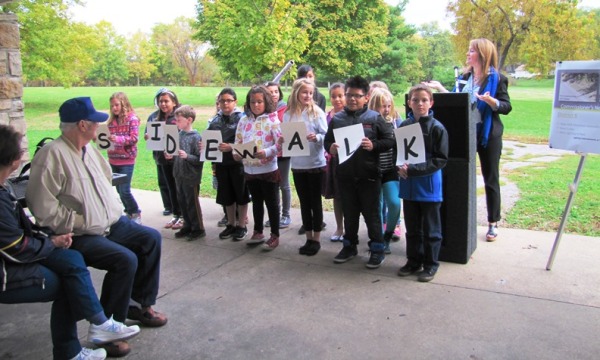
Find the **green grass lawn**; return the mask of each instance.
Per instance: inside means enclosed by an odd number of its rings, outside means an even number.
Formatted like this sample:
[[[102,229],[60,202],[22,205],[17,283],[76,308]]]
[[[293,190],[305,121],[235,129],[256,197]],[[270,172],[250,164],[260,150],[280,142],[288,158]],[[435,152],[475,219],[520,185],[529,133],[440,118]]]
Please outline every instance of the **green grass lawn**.
[[[568,184],[573,181],[579,156],[566,156],[563,160],[547,164],[542,168],[523,168],[510,174],[510,180],[516,182],[521,192],[521,198],[506,219],[508,226],[553,231],[557,229],[568,195]],[[80,96],[90,96],[98,110],[108,111],[110,95],[117,91],[125,91],[144,126],[148,115],[154,111],[154,95],[159,87],[75,87],[70,89],[58,88],[25,88],[24,94],[25,112],[30,153],[32,154],[36,143],[45,136],[58,137],[58,108],[65,99]],[[504,138],[529,143],[547,143],[549,134],[553,93],[553,80],[520,80],[508,86],[513,109],[508,116],[502,117],[505,127]],[[568,224],[567,231],[582,234],[596,236],[600,235],[600,219],[595,211],[600,207],[600,186],[597,180],[600,174],[600,156],[590,155],[587,161],[582,180]],[[207,120],[213,115],[215,97],[221,89],[216,87],[170,87],[178,96],[180,102],[194,106],[198,114],[194,127],[200,131],[206,128]],[[132,184],[134,188],[157,191],[156,168],[150,151],[145,149],[145,142],[141,141]],[[215,192],[212,188],[210,165],[206,164],[201,187],[201,196],[214,198]],[[234,88],[238,96],[238,105],[242,107],[248,88]],[[399,109],[403,103],[403,94],[395,97]],[[332,209],[331,201],[326,200],[323,205],[327,211]],[[293,190],[292,206],[300,206]],[[290,90],[283,88],[286,98]],[[327,94],[326,89],[320,89],[322,93]]]

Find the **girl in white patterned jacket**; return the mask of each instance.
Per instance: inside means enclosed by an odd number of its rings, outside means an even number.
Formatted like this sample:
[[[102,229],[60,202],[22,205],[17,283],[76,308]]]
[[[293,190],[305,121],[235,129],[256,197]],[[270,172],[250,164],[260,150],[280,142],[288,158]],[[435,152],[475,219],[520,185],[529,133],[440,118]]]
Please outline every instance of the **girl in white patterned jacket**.
[[[276,111],[276,106],[267,88],[263,86],[253,86],[248,93],[244,109],[245,114],[239,121],[236,132],[235,143],[240,144],[254,143],[254,154],[243,153],[244,157],[238,152],[234,151],[234,159],[243,162],[246,182],[252,198],[253,207],[254,229],[252,237],[247,241],[248,245],[263,243],[264,250],[273,250],[279,245],[279,223],[280,217],[277,196],[279,190],[280,174],[277,165],[277,154],[282,150],[278,142],[281,135],[280,124]],[[263,234],[264,224],[264,208],[266,204],[270,225],[271,233],[270,237],[266,242]]]

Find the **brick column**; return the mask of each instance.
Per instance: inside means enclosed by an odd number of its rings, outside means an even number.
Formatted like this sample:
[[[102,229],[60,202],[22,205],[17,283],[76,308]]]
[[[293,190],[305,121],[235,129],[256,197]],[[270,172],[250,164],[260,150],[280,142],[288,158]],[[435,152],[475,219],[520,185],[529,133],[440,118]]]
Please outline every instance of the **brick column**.
[[[24,113],[24,105],[22,99],[23,94],[22,67],[20,51],[20,39],[17,16],[13,14],[8,14],[0,13],[0,124],[9,124],[25,135],[21,146],[26,150],[23,160],[24,163],[28,161],[29,155],[27,151],[28,143],[26,136],[26,125]]]

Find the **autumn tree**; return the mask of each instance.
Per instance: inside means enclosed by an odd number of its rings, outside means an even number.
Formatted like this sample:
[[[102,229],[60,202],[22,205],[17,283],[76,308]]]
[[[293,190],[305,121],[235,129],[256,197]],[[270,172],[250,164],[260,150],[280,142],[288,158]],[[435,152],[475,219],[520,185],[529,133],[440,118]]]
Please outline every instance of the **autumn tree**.
[[[217,61],[222,69],[234,78],[241,80],[258,80],[275,74],[291,59],[299,59],[301,54],[308,48],[308,36],[307,29],[310,25],[311,20],[307,17],[306,6],[295,1],[284,0],[280,1],[264,0],[247,1],[229,0],[214,1],[210,0],[200,0],[198,7],[198,17],[196,38],[202,41],[210,42],[212,47],[210,52]]]
[[[194,20],[190,18],[178,17],[172,23],[166,24],[158,24],[153,29],[153,39],[155,44],[159,47],[159,51],[170,54],[175,63],[184,70],[187,75],[188,82],[191,86],[195,85],[198,79],[200,66],[208,50],[208,44],[202,41],[193,39],[193,33],[192,24]]]
[[[571,0],[531,0],[525,1],[503,0],[457,0],[449,2],[448,11],[455,16],[454,30],[458,33],[454,41],[456,48],[467,50],[469,41],[474,38],[485,37],[494,42],[499,52],[500,68],[509,63],[525,61],[531,71],[547,73],[554,62],[561,60],[579,60],[587,57],[592,44],[590,29],[586,25],[591,19],[586,16],[578,16],[577,1]]]

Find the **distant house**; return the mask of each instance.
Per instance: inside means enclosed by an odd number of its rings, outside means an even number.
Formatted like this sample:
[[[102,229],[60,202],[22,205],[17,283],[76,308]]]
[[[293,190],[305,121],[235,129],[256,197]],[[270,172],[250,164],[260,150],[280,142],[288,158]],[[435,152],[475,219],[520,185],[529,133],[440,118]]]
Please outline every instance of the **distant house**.
[[[540,75],[539,73],[531,73],[525,69],[525,65],[521,65],[517,67],[513,73],[509,73],[508,75],[513,78],[516,79],[530,79]]]

